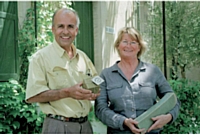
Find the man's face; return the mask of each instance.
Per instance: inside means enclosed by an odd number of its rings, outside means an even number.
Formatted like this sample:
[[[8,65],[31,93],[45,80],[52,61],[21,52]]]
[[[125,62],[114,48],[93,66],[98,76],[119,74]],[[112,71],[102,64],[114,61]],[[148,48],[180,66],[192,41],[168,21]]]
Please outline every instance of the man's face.
[[[62,10],[57,12],[54,18],[54,25],[52,27],[52,31],[55,37],[55,39],[60,46],[66,50],[67,48],[68,50],[74,40],[78,32],[78,27],[76,26],[77,22],[75,14],[71,12],[67,12]]]

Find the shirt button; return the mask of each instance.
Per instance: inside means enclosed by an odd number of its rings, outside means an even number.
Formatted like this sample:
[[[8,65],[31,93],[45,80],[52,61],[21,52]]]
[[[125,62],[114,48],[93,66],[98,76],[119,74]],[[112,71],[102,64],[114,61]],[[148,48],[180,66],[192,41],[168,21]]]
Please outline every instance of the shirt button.
[[[131,110],[134,112],[134,109]]]

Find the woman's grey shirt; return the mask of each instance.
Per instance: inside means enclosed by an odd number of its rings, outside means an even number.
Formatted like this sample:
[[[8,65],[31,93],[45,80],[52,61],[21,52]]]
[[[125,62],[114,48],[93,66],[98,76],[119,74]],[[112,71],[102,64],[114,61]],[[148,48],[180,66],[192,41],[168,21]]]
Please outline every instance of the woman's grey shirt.
[[[173,92],[173,91],[160,69],[156,66],[152,64],[146,63],[139,60],[139,64],[135,71],[129,83],[124,75],[121,70],[117,65],[118,61],[112,66],[103,70],[100,75],[105,81],[100,85],[101,90],[100,95],[95,102],[95,115],[105,124],[109,127],[115,129],[119,129],[124,130],[123,123],[126,118],[136,118],[156,103],[157,97],[162,98],[165,94],[169,92]],[[170,123],[174,121],[178,116],[179,111],[180,107],[180,103],[178,101],[176,105],[169,113],[174,117]]]

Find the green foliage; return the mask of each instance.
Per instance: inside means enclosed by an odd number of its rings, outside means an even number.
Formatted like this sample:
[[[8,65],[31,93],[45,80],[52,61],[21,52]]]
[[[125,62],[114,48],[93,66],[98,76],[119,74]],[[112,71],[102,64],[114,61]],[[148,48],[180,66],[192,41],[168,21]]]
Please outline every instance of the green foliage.
[[[8,82],[4,83],[0,83],[0,94],[1,92],[0,99],[0,111],[1,109],[0,118],[0,133],[18,134],[31,133],[41,133],[41,128],[44,117],[44,115],[38,111],[36,110],[37,106],[36,104],[27,104],[25,101],[25,91],[21,85],[16,81],[15,80],[11,80]]]
[[[28,66],[29,62],[28,61],[28,57],[32,55],[36,50],[35,45],[36,41],[35,38],[34,17],[34,9],[32,8],[27,10],[26,20],[23,25],[23,28],[19,30],[19,38],[18,36],[19,47],[20,65],[20,84],[25,87],[26,86],[27,78]]]
[[[198,65],[200,64],[199,55],[200,54],[199,47],[200,47],[199,42],[200,41],[198,35],[199,35],[200,23],[199,19],[200,19],[199,15],[196,13],[200,12],[199,8],[200,4],[196,2],[167,2],[166,5],[166,19],[167,27],[166,27],[168,37],[167,38],[168,49],[168,53],[172,55],[169,56],[172,62],[173,71],[177,77],[179,72],[180,74],[181,72],[182,78],[186,78],[185,73],[185,69],[190,67],[194,65]],[[191,10],[186,10],[186,9],[190,9]]]
[[[198,14],[200,9],[200,2],[191,2],[169,1],[165,1],[166,36],[167,56],[167,64],[172,72],[171,77],[175,79],[180,78],[186,78],[185,73],[185,69],[188,69],[192,66],[196,65],[200,65],[200,47],[199,43],[200,43],[198,35],[199,35],[200,23],[200,18]],[[200,87],[200,83],[192,81],[181,79],[183,80],[173,80],[169,82],[176,93],[181,102],[181,107],[179,116],[177,120],[173,123],[165,127],[163,133],[167,134],[171,133],[176,134],[180,134],[199,133],[200,125],[200,120],[199,116],[200,112],[200,105],[199,107],[200,99],[200,92],[199,94]],[[147,33],[149,40],[149,49],[147,59],[151,58],[153,63],[157,65],[161,65],[163,57],[161,57],[163,52],[163,42],[162,17],[163,19],[162,6],[162,2],[149,2],[149,13],[148,17],[149,21],[149,27],[146,28],[151,32]]]
[[[42,129],[41,125],[43,122],[44,115],[38,109],[37,104],[28,104],[24,101],[25,97],[25,92],[24,88],[26,87],[28,70],[29,63],[29,59],[33,53],[34,53],[39,49],[49,44],[53,39],[53,35],[51,31],[51,21],[53,13],[56,9],[63,7],[69,7],[71,4],[71,2],[60,1],[60,2],[38,1],[36,2],[37,12],[37,18],[35,18],[35,13],[33,3],[31,8],[27,10],[26,19],[24,22],[23,26],[19,31],[19,35],[18,39],[19,45],[20,67],[20,77],[19,84],[15,81],[11,81],[8,83],[4,83],[0,85],[1,94],[0,95],[0,110],[2,110],[0,114],[0,133],[41,133],[41,129]],[[37,19],[37,24],[35,24],[35,19]],[[37,25],[37,31],[34,30]]]
[[[176,79],[181,77],[182,78],[186,78],[185,71],[186,67],[188,69],[195,65],[200,65],[200,40],[199,36],[200,32],[199,33],[200,25],[200,18],[198,13],[200,12],[200,2],[194,2],[172,1],[165,1],[165,14],[166,24],[165,23],[166,30],[166,35],[167,57],[167,61],[168,67],[170,67],[173,73],[171,77]],[[162,56],[163,50],[162,51],[163,43],[163,32],[162,25],[163,23],[162,2],[154,2],[154,5],[149,1],[149,27],[147,28],[150,32],[148,33],[150,38],[149,54],[148,57],[152,58],[153,63],[158,65],[162,62],[162,58],[158,56]]]
[[[175,122],[164,127],[164,131],[161,133],[168,134],[190,134],[190,133],[194,134],[199,133],[200,125],[200,116],[199,118],[200,110],[200,104],[199,106],[200,100],[200,91],[199,93],[200,87],[200,82],[191,81],[189,80],[184,79],[180,80],[171,80],[170,83],[171,87],[172,87],[181,103],[180,113],[179,116]]]
[[[151,2],[146,2],[148,3],[149,11],[147,12],[148,16],[148,21],[146,27],[146,31],[149,31],[145,33],[144,34],[148,41],[148,49],[146,54],[145,55],[145,59],[157,65],[161,68],[162,67],[164,62],[163,57],[163,46],[162,23],[162,11],[161,6],[162,8],[161,2],[154,2],[153,6]]]

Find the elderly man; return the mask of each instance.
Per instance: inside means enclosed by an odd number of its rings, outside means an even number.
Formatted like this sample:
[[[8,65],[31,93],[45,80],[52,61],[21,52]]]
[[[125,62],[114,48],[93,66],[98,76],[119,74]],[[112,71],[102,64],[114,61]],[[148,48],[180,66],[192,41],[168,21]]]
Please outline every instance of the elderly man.
[[[87,117],[90,111],[91,107],[91,100],[95,100],[100,93],[95,94],[88,90],[82,88],[83,82],[83,76],[89,73],[89,74],[93,76],[97,74],[96,70],[94,66],[91,61],[85,53],[78,49],[72,44],[78,32],[78,28],[80,23],[78,15],[75,10],[63,8],[56,11],[53,16],[52,21],[52,30],[55,39],[53,43],[45,47],[34,54],[30,62],[29,68],[27,85],[26,94],[26,102],[31,103],[38,102],[42,112],[46,114],[46,117],[43,124],[43,128],[42,133],[49,133],[53,134],[60,133],[65,134],[63,133],[88,134],[93,133],[91,125]]]

